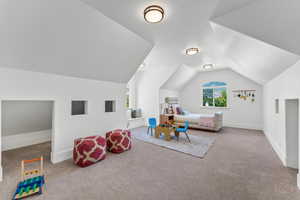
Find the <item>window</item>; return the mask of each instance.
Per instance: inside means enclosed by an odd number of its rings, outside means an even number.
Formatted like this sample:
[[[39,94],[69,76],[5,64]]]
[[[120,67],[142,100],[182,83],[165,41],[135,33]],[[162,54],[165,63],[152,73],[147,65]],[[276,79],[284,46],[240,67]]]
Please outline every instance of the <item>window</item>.
[[[227,107],[228,102],[227,101],[227,84],[223,82],[210,82],[202,85],[203,89],[203,102],[202,106],[209,107]]]
[[[105,103],[105,112],[116,112],[116,104],[114,100],[106,100]]]
[[[128,93],[126,95],[125,106],[128,110],[129,109],[130,103],[130,97]]]
[[[275,113],[278,114],[279,114],[279,99],[275,99]]]
[[[72,106],[71,111],[71,115],[83,115],[87,114],[87,101],[72,101],[71,108]]]

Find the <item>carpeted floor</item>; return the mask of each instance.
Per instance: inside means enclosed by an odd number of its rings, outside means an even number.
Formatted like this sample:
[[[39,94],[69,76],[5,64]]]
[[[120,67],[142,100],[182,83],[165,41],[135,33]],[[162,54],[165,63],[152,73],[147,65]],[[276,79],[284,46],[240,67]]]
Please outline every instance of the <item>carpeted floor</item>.
[[[30,199],[67,200],[71,199],[76,200],[143,200],[167,200],[254,200],[258,199],[265,200],[300,200],[300,193],[296,186],[296,177],[297,171],[283,167],[264,135],[260,132],[240,129],[224,128],[203,160],[198,158],[137,140],[134,140],[133,149],[125,153],[117,155],[109,154],[105,160],[95,165],[84,169],[73,166],[71,159],[52,166],[48,160],[45,165],[47,175],[46,180],[46,188],[44,194]],[[19,166],[21,159],[40,155],[42,151],[49,160],[50,143],[46,143],[15,150],[3,152],[4,180],[0,185],[2,200],[11,199],[19,177],[20,170]],[[193,130],[192,134],[197,135],[216,134]],[[145,131],[145,129],[136,129],[133,131]]]
[[[172,139],[173,140],[167,141],[164,138],[164,134],[161,134],[159,138],[154,137],[154,135],[144,133],[143,131],[134,131],[132,135],[136,139],[149,143],[157,145],[166,148],[191,155],[196,157],[203,158],[204,158],[210,148],[213,144],[216,138],[217,134],[207,134],[207,136],[203,136],[199,134],[197,135],[189,135],[190,140],[191,142],[188,141],[186,136],[182,133],[180,135],[178,139],[178,141],[174,133],[171,135]]]

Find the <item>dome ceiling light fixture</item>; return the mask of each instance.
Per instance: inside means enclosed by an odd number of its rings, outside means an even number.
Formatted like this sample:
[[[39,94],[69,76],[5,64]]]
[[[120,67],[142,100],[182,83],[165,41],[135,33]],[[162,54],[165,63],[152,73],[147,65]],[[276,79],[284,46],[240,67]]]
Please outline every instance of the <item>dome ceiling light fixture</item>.
[[[144,18],[146,22],[153,23],[158,23],[162,21],[164,17],[164,9],[161,7],[157,5],[153,5],[146,7],[144,11]]]
[[[194,55],[200,52],[199,48],[190,48],[186,49],[186,55],[190,55],[188,56]]]
[[[203,67],[204,70],[208,70],[213,69],[214,65],[212,64],[204,64]]]

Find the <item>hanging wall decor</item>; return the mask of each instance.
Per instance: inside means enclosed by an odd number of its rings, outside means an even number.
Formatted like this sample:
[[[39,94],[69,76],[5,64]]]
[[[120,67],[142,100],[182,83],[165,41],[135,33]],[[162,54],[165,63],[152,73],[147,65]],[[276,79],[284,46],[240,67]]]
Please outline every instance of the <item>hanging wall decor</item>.
[[[256,90],[233,90],[232,93],[233,91],[233,95],[235,98],[239,98],[245,101],[250,100],[251,102],[255,102],[256,93],[255,95]]]

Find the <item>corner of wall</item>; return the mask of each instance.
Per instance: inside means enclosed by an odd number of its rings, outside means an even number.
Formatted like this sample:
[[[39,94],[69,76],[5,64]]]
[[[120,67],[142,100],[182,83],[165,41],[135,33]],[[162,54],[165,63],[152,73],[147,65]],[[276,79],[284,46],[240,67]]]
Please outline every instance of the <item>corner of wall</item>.
[[[280,148],[276,141],[273,140],[272,137],[270,137],[264,130],[264,133],[266,137],[271,145],[273,149],[276,153],[283,164],[285,167],[286,165],[286,157],[284,153]]]
[[[298,172],[297,177],[297,184],[299,191],[300,189],[300,174]]]
[[[224,126],[228,127],[239,128],[244,129],[259,130],[263,130],[262,125],[258,124],[250,124],[242,123],[228,122],[224,121]]]
[[[61,162],[65,160],[67,160],[71,158],[72,158],[72,149],[66,149],[68,150],[64,150],[56,153],[52,152],[51,155],[51,162],[54,164]]]

